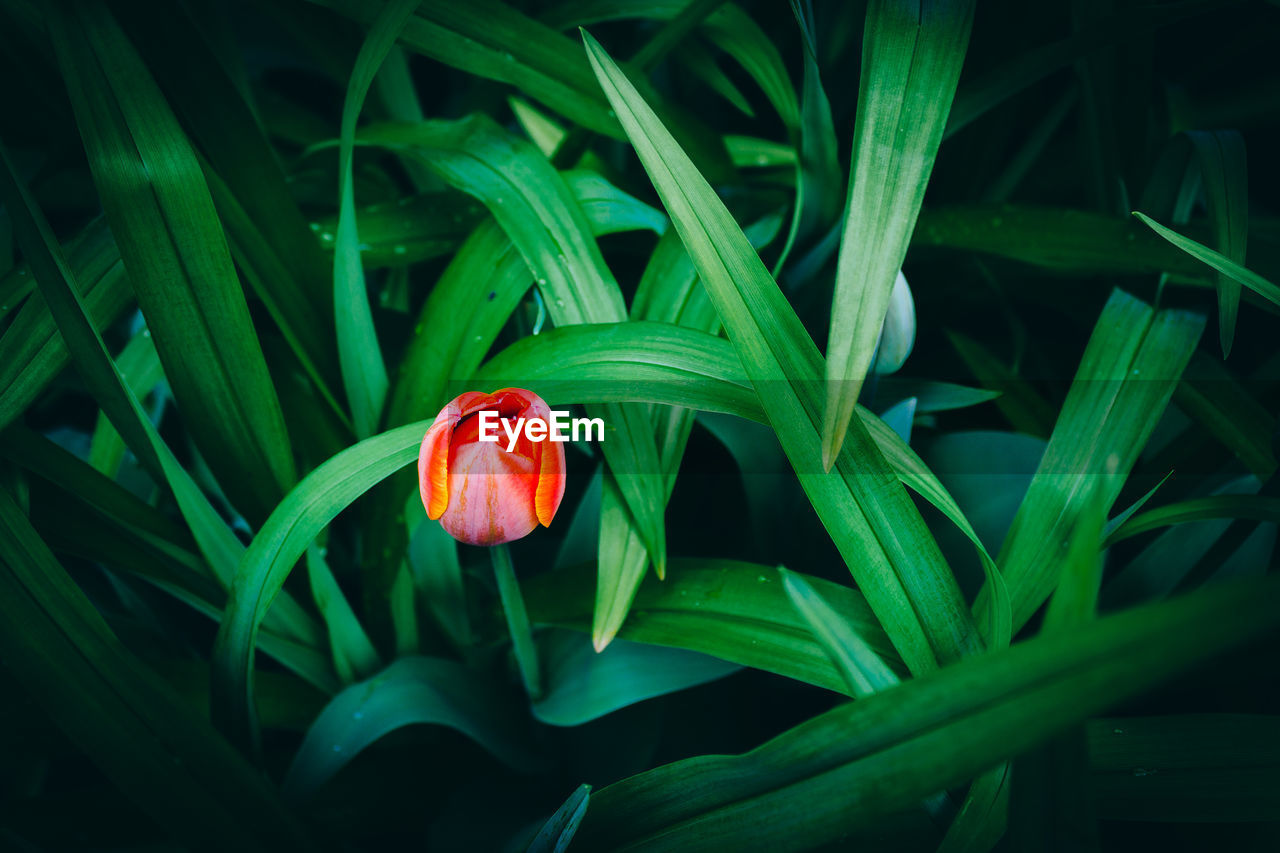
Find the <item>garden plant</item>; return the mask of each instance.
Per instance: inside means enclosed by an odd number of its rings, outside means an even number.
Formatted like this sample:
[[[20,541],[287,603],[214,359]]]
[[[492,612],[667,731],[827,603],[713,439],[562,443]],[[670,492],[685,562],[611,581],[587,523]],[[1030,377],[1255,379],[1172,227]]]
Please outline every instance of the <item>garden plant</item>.
[[[0,0],[0,850],[148,851],[1079,850],[1280,850],[1280,586],[1275,545],[1280,513],[1280,195],[1280,3],[1236,0]]]

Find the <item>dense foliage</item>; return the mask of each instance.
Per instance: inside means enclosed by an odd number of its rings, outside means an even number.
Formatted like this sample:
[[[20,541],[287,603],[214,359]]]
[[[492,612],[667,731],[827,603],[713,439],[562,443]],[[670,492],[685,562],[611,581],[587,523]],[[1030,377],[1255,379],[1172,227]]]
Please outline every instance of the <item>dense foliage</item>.
[[[314,0],[128,2],[0,0],[0,770],[3,849],[708,850],[1275,849],[1280,811],[1280,697],[1274,667],[1280,595],[1277,579],[1280,236],[1272,146],[1280,142],[1279,7],[1263,2],[872,0],[861,2]],[[521,493],[529,536],[488,548],[458,543],[424,509],[414,466],[428,425],[460,393],[505,388],[604,424],[604,440],[568,444],[564,499]],[[470,541],[495,541],[482,517],[448,518]]]

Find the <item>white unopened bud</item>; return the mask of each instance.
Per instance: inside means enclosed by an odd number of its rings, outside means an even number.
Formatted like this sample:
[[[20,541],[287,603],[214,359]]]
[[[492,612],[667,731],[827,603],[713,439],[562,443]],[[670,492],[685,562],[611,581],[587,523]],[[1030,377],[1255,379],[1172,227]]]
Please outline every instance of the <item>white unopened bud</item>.
[[[874,372],[881,375],[894,373],[902,367],[913,349],[916,333],[916,316],[913,298],[905,276],[900,270],[895,281],[879,340],[877,354],[872,368]]]

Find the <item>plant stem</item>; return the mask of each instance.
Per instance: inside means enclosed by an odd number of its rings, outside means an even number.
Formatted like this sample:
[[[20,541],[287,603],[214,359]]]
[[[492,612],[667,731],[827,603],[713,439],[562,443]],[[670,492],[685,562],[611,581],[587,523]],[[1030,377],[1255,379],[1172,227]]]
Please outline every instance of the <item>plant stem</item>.
[[[490,552],[498,590],[522,680],[531,699],[536,700],[541,697],[542,689],[537,655],[526,610],[515,575],[510,553],[507,544],[501,544],[490,548]]]

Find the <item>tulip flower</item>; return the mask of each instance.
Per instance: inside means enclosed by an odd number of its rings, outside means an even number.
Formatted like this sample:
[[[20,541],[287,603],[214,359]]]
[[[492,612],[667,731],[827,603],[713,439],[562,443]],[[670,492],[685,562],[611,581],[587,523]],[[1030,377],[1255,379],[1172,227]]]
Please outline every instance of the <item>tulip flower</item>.
[[[439,520],[450,535],[467,544],[491,546],[525,537],[539,524],[548,527],[560,504],[565,490],[566,472],[563,444],[551,440],[533,441],[523,431],[516,441],[480,441],[480,412],[496,412],[502,430],[533,420],[550,421],[550,408],[539,396],[521,388],[505,388],[490,394],[468,391],[447,404],[424,435],[419,457],[420,494],[429,518]]]

